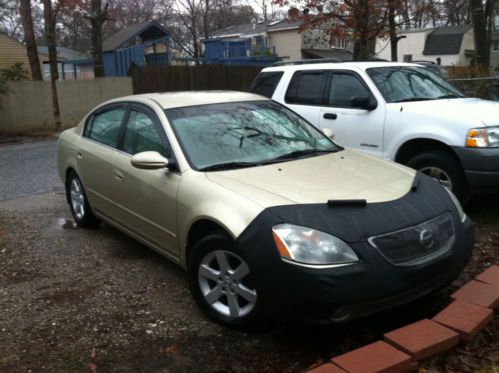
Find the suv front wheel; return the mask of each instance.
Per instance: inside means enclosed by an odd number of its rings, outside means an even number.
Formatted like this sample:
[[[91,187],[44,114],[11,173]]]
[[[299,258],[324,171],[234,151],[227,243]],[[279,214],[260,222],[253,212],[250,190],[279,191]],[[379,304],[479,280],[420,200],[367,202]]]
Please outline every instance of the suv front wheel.
[[[462,203],[466,201],[469,193],[468,188],[464,174],[459,164],[453,156],[443,151],[434,151],[432,152],[424,153],[416,156],[409,160],[406,165],[423,173],[433,178],[443,186],[451,190]]]

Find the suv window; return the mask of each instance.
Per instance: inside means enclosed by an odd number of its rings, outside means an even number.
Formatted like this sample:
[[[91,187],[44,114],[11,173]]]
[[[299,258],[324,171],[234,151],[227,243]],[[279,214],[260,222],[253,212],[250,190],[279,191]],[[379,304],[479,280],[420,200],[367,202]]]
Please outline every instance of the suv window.
[[[326,77],[326,71],[322,70],[313,70],[311,71],[299,71],[294,74],[287,91],[285,99],[287,103],[319,105],[324,103],[323,94]]]
[[[132,155],[146,151],[156,151],[168,159],[170,153],[164,145],[161,135],[153,119],[149,115],[131,108],[126,128],[123,145],[123,151]]]
[[[284,72],[263,72],[258,75],[252,84],[250,88],[250,92],[261,95],[266,97],[271,98]]]
[[[335,107],[351,107],[351,101],[353,97],[369,97],[371,96],[369,91],[356,76],[344,73],[333,73],[330,86],[328,100],[328,105]]]
[[[108,146],[115,148],[117,147],[120,129],[125,112],[125,108],[121,107],[120,108],[112,109],[96,114],[91,118],[90,127],[86,131],[86,135],[91,139]]]

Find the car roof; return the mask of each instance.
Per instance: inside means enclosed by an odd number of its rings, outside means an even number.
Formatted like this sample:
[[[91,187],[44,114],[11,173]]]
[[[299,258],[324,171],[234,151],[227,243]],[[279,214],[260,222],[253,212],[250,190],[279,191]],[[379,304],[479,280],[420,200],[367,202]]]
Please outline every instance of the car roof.
[[[128,101],[138,99],[152,100],[162,107],[164,109],[170,109],[180,107],[194,106],[221,103],[249,101],[257,101],[268,100],[268,98],[258,95],[249,93],[234,91],[183,91],[179,92],[151,93],[122,97],[114,101]]]
[[[408,66],[422,67],[417,63],[386,62],[384,61],[373,61],[351,62],[352,61],[344,62],[334,62],[318,63],[315,61],[309,64],[304,63],[297,65],[293,65],[291,60],[289,65],[283,65],[272,67],[267,67],[262,71],[275,71],[298,70],[304,70],[309,69],[313,70],[322,69],[331,69],[337,68],[341,69],[348,68],[354,68],[362,70],[365,70],[369,68],[380,67]]]

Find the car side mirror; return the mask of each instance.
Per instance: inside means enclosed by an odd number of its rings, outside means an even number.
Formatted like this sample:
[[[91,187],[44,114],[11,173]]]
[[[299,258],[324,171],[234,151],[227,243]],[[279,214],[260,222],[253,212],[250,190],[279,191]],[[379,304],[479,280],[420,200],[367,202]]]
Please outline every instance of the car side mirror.
[[[335,136],[335,134],[333,130],[329,128],[326,128],[322,129],[322,131],[326,136],[332,140],[334,140]]]
[[[132,166],[140,169],[151,170],[164,168],[168,168],[169,163],[168,159],[167,159],[157,152],[155,151],[147,151],[141,152],[136,154],[132,156],[131,161]]]
[[[371,111],[375,109],[376,109],[377,105],[376,103],[372,101],[370,97],[366,96],[356,96],[351,99],[351,103],[350,103],[352,108],[356,108]]]

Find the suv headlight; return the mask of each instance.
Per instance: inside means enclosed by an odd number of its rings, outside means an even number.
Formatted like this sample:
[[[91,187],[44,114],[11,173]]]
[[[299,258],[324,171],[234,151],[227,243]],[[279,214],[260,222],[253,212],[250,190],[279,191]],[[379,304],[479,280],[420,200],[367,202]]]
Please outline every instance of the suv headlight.
[[[273,227],[273,237],[279,252],[282,258],[296,262],[312,265],[330,265],[345,264],[355,262],[359,260],[356,254],[345,242],[338,238],[320,231],[305,227],[288,224],[280,224]]]
[[[484,128],[480,128],[474,129],[469,130],[467,135],[466,142],[466,147],[481,147],[479,148],[488,147],[499,147],[499,127],[488,127]]]
[[[447,188],[444,188],[449,194],[457,209],[462,223],[463,222],[464,222],[466,218],[466,215],[463,209],[461,204],[457,198],[452,191]]]

